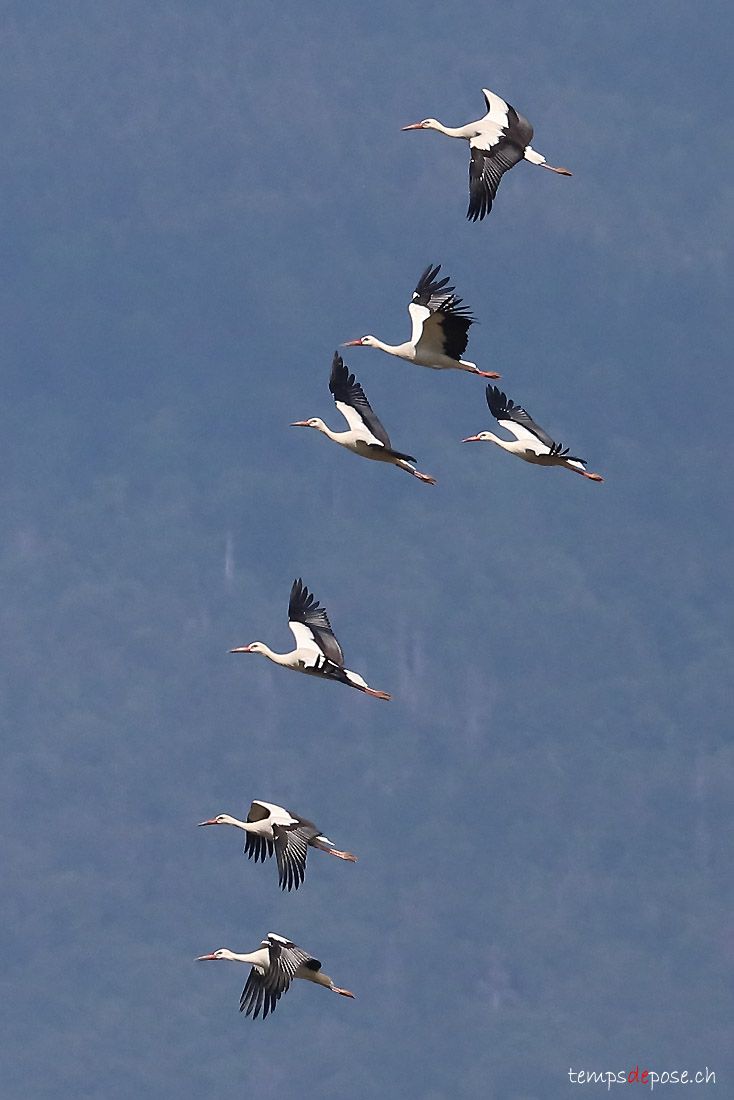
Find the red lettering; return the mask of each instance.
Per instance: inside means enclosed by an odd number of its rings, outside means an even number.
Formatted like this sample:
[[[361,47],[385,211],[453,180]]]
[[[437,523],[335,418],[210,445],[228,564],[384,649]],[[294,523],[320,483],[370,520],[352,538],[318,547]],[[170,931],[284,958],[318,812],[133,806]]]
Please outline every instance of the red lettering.
[[[638,1074],[639,1070],[639,1066],[637,1066],[635,1071],[631,1071],[628,1075],[628,1083],[630,1083],[634,1080],[639,1082],[639,1078]]]
[[[643,1071],[643,1074],[641,1079],[641,1083],[645,1083],[648,1076],[648,1071]]]

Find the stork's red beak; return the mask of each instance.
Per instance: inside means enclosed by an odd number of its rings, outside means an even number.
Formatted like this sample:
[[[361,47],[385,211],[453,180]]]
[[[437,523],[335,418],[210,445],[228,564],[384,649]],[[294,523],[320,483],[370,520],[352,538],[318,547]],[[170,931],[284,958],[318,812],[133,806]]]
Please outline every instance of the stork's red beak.
[[[345,347],[352,346],[362,346],[362,342],[361,339],[344,342],[341,346]]]
[[[215,954],[208,954],[196,958],[194,961],[218,961]]]
[[[417,124],[412,124],[402,127],[400,131],[404,131],[422,128],[422,123],[415,123]]]
[[[216,825],[217,823],[216,819],[211,819],[206,821],[199,823],[198,822],[199,826]]]
[[[308,422],[306,421],[301,421],[297,422],[293,422],[289,425],[291,426],[309,426]]]
[[[252,651],[249,645],[247,646],[234,648],[229,651],[231,653],[248,653]]]
[[[469,437],[463,440],[461,442],[480,441],[479,437],[480,436],[476,435],[475,436]]]

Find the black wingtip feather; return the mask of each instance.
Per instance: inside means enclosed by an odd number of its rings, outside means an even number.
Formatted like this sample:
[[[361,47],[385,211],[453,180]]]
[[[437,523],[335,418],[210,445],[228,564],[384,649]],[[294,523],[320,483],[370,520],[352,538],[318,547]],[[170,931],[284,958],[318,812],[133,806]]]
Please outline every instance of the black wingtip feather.
[[[329,384],[329,390],[336,399],[340,399],[337,395],[342,392],[349,386],[348,376],[349,372],[345,366],[342,357],[335,351],[332,363]]]
[[[494,418],[498,420],[498,415],[507,409],[507,398],[505,393],[501,391],[498,387],[488,383],[486,387],[486,398],[489,409]]]
[[[532,432],[538,439],[550,449],[550,453],[558,453],[554,449],[558,446],[546,431],[535,422],[525,408],[507,397],[498,387],[488,384],[486,390],[487,402],[491,413],[496,420],[510,420]]]
[[[440,291],[444,291],[448,297],[454,289],[453,285],[449,287],[450,277],[446,275],[443,279],[435,281],[441,267],[441,263],[434,266],[430,265],[425,269],[419,279],[412,298],[420,300],[425,299],[426,304],[434,294]]]

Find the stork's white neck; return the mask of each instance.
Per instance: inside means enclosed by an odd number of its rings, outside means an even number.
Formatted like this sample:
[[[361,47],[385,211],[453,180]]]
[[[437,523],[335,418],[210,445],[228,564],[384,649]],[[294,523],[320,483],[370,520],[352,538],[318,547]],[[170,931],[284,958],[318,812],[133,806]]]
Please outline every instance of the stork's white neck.
[[[236,818],[230,815],[224,814],[219,816],[223,819],[219,823],[227,824],[241,829],[248,832],[257,831],[257,823],[249,823]]]
[[[433,129],[448,136],[467,140],[475,136],[478,132],[475,125],[470,124],[457,128],[445,126],[437,120],[432,120],[431,126],[426,128]]]
[[[527,449],[525,444],[517,440],[504,440],[489,432],[484,433],[485,438],[494,443],[503,449],[511,453],[515,453]]]
[[[373,347],[395,356],[408,360],[413,360],[415,356],[415,349],[411,342],[406,342],[399,345],[393,345],[386,343],[375,337],[371,337],[370,342],[367,346]]]
[[[336,432],[331,429],[321,420],[316,426],[319,431],[333,441],[344,444],[346,437],[351,434],[348,432]]]
[[[215,954],[221,959],[227,961],[234,961],[262,966],[263,955],[267,953],[260,949],[251,953],[237,953],[233,952],[228,949],[221,949]]]
[[[261,952],[257,951],[250,953],[231,953],[231,960],[251,964],[261,963]]]
[[[290,668],[294,667],[294,656],[293,652],[283,654],[274,652],[270,647],[263,643],[258,643],[258,648],[255,652],[262,654],[275,663],[281,666]]]
[[[495,435],[491,432],[487,431],[482,433],[482,438],[487,441],[490,441],[504,448],[506,444],[506,442]]]

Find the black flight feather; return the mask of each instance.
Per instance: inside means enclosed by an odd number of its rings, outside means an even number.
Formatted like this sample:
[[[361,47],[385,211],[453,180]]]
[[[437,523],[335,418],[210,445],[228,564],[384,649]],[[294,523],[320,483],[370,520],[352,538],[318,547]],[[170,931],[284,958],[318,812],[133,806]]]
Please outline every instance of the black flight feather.
[[[524,408],[516,404],[505,395],[498,387],[488,384],[486,391],[487,402],[492,416],[498,421],[509,420],[523,426],[532,433],[544,444],[552,450],[559,446],[554,441],[546,432],[535,423]]]
[[[341,402],[354,408],[358,413],[373,436],[383,444],[385,448],[390,449],[391,444],[388,434],[372,409],[361,386],[356,380],[354,374],[350,374],[341,357],[335,352],[332,365],[329,388],[336,402]]]
[[[302,623],[310,629],[319,647],[329,662],[341,669],[344,665],[344,657],[340,646],[334,634],[325,610],[303,584],[300,577],[294,581],[290,594],[288,614],[289,621]]]
[[[283,890],[297,889],[304,880],[308,847],[308,841],[321,834],[317,827],[305,819],[299,819],[291,825],[274,825],[275,851],[279,872],[279,884]]]
[[[414,303],[428,308],[431,313],[439,311],[451,317],[468,321],[467,328],[475,320],[471,314],[469,307],[461,304],[463,300],[455,295],[455,287],[449,284],[449,276],[439,280],[435,280],[441,268],[440,264],[434,267],[430,265],[426,268],[419,280],[412,297]]]
[[[471,146],[471,155],[469,173],[470,200],[466,218],[473,221],[481,220],[489,213],[503,174],[523,159],[525,149],[532,139],[533,131],[531,124],[507,103],[507,124],[501,138],[490,145],[483,147],[480,138],[473,139]]]
[[[441,265],[428,266],[420,278],[413,295],[412,303],[427,308],[432,316],[429,323],[438,324],[441,330],[445,354],[454,360],[459,360],[466,349],[469,327],[476,322],[468,306],[462,305],[463,300],[455,295],[453,285],[449,285],[449,277],[437,280]]]
[[[274,854],[274,842],[268,838],[251,833],[247,833],[245,843],[244,851],[248,858],[253,858],[255,862],[263,861]]]

